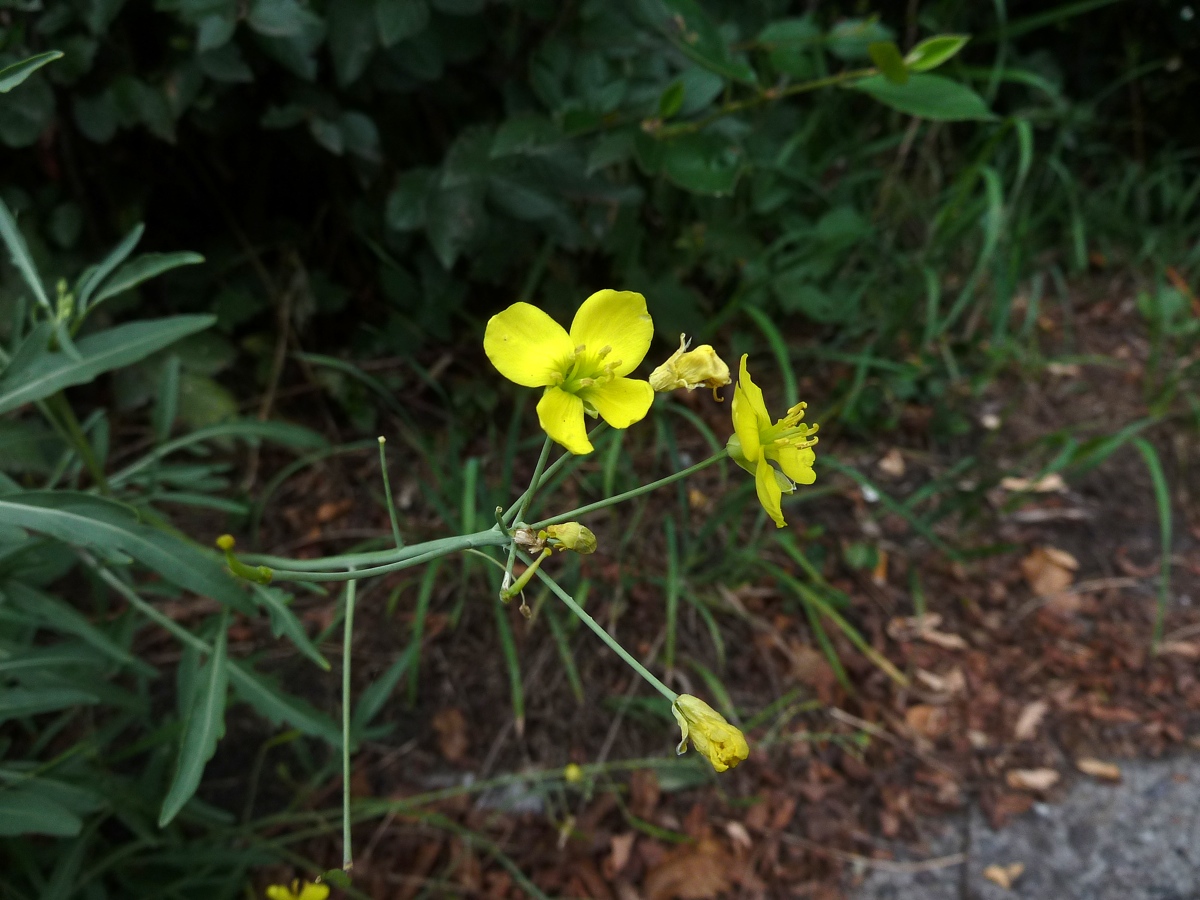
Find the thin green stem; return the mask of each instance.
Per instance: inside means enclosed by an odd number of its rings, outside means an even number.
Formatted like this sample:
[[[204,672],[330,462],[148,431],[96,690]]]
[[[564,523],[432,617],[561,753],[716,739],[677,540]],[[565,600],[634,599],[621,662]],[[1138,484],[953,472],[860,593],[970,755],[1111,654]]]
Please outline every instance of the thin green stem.
[[[110,490],[105,474],[95,456],[91,445],[77,419],[72,408],[63,394],[59,392],[46,399],[43,406],[43,412],[49,417],[53,418],[62,428],[69,442],[73,446],[95,484],[103,494],[108,494]]]
[[[353,866],[351,839],[350,795],[351,787],[350,754],[351,696],[351,673],[353,622],[357,580],[347,582],[345,603],[342,671],[342,752],[343,774],[343,871],[349,871]]]
[[[404,547],[404,543],[400,533],[389,477],[385,449],[386,437],[378,436],[381,472],[385,491],[385,498],[396,548]]]
[[[612,650],[667,699],[673,703],[678,698],[678,694],[670,689],[635,658],[573,599],[567,592],[560,587],[554,579],[539,569],[537,575],[563,603]],[[529,558],[522,554],[523,561],[530,562]]]
[[[542,476],[541,481],[546,482],[559,472],[562,468],[577,457],[569,453],[564,453],[548,467]],[[608,428],[607,423],[602,421],[588,433],[588,438],[593,444]],[[502,517],[507,524],[525,498],[526,494],[522,494],[504,513]]]
[[[344,582],[393,572],[424,563],[457,552],[491,546],[501,546],[509,542],[509,536],[494,529],[441,539],[407,547],[400,551],[392,551],[392,562],[361,569],[350,568],[341,572],[321,571],[311,571],[301,568],[290,569],[272,567],[272,581],[312,582]],[[330,560],[317,560],[323,565],[327,565]],[[299,561],[284,560],[291,563]],[[255,562],[263,558],[257,557]]]
[[[667,138],[700,131],[721,118],[786,98],[878,74],[875,68],[864,69],[849,70],[822,78],[797,84],[781,89],[767,89],[752,97],[730,103],[719,108],[711,114],[703,118],[675,125],[661,127],[653,132],[654,137]]]
[[[538,522],[528,526],[533,529],[541,529],[550,525],[572,520],[588,513],[603,509],[636,497],[684,478],[728,457],[728,451],[724,449],[703,461],[671,475],[650,483],[603,500],[586,505]]]
[[[501,517],[500,524],[503,530],[507,531],[509,527],[523,520],[535,493],[539,487],[552,445],[552,440],[548,435],[545,440],[528,487],[508,511]],[[512,573],[515,560],[516,542],[510,538],[509,549],[502,582],[501,599],[506,601],[512,594],[507,594],[512,584]],[[513,518],[508,517],[515,511]]]

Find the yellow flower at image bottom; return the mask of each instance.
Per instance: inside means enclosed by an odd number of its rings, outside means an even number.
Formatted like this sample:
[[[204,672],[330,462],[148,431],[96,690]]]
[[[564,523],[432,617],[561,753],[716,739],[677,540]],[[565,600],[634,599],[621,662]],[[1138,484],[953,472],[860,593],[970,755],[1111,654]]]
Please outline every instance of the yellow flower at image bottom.
[[[267,887],[266,894],[268,900],[326,900],[330,892],[329,886],[325,884],[316,884],[305,881],[293,880],[290,885],[272,885]]]
[[[576,313],[569,332],[539,308],[524,302],[516,303],[489,319],[484,338],[485,353],[502,376],[522,386],[545,389],[537,407],[540,425],[547,435],[572,453],[580,456],[595,449],[587,437],[584,413],[603,418],[611,426],[623,430],[646,416],[655,395],[648,382],[626,377],[640,364],[649,349],[654,327],[643,294],[603,289],[587,298]]]

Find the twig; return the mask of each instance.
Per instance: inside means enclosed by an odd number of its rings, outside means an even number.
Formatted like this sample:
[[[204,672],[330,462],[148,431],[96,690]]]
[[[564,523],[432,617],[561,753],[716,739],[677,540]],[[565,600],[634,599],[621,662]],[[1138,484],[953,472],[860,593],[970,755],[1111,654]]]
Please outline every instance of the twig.
[[[796,835],[781,832],[780,839],[786,843],[827,856],[882,871],[899,874],[914,874],[942,869],[963,864],[967,861],[967,854],[962,852],[918,861],[904,862],[876,859],[862,855],[823,846]]]

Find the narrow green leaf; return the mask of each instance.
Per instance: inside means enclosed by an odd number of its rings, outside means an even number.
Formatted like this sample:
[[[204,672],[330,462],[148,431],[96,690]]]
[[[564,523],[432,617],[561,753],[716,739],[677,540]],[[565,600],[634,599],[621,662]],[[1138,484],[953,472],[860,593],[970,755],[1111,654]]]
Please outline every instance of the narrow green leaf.
[[[224,717],[229,674],[227,663],[227,630],[229,614],[227,609],[221,618],[212,656],[197,678],[197,689],[190,714],[185,725],[174,775],[161,809],[158,821],[160,829],[170,823],[195,793],[200,784],[205,766],[215,752],[217,744],[225,729]]]
[[[304,733],[325,740],[330,746],[341,747],[341,728],[330,718],[305,701],[283,692],[247,667],[232,661],[228,667],[231,680],[238,696],[274,724],[278,725],[285,722]]]
[[[375,18],[381,44],[386,48],[390,47],[403,40],[414,37],[424,31],[429,21],[430,14],[426,0],[375,0]]]
[[[137,223],[106,256],[101,262],[85,270],[77,282],[76,292],[80,313],[85,312],[92,296],[102,283],[132,252],[144,234],[145,227],[143,223]]]
[[[50,310],[51,306],[40,279],[24,238],[17,225],[15,218],[4,201],[0,198],[0,236],[8,248],[11,260],[33,292],[36,300],[45,310]]]
[[[67,491],[11,493],[0,499],[0,520],[46,534],[74,545],[93,546],[101,550],[125,553],[157,572],[170,582],[249,614],[255,611],[241,588],[214,558],[204,554],[196,546],[177,536],[139,523],[128,507],[90,495]]]
[[[919,42],[903,60],[912,72],[925,72],[938,67],[959,53],[965,44],[970,40],[968,35],[937,35]]]
[[[260,604],[266,607],[271,619],[273,633],[277,636],[283,634],[305,655],[325,671],[330,671],[331,665],[309,638],[302,624],[287,604],[292,597],[280,589],[258,584],[254,584],[253,591]]]
[[[909,81],[909,71],[897,46],[893,41],[879,41],[871,43],[868,47],[868,54],[875,65],[886,78],[894,84],[903,85]]]
[[[92,305],[93,307],[108,299],[134,287],[143,282],[178,267],[203,263],[205,258],[199,254],[187,250],[168,253],[148,253],[135,258],[118,269],[109,280],[103,283]]]
[[[30,787],[19,787],[0,791],[0,836],[12,836],[31,833],[65,837],[77,835],[82,827],[82,820],[69,810]]]
[[[78,705],[91,705],[99,702],[99,698],[94,694],[71,687],[49,686],[37,687],[7,687],[0,695],[0,722],[12,719],[52,712]]]
[[[353,713],[353,729],[359,731],[368,726],[375,717],[381,711],[397,685],[415,661],[415,647],[410,643],[382,675],[374,679],[362,693]]]
[[[61,51],[51,50],[34,56],[6,67],[0,70],[0,93],[7,93],[19,85],[41,67],[60,58],[64,55]]]
[[[128,323],[84,338],[75,344],[81,358],[74,359],[62,352],[46,352],[20,368],[10,365],[0,380],[0,413],[8,412],[25,404],[45,398],[67,387],[90,382],[104,372],[130,365],[186,336],[210,327],[216,320],[212,315],[181,315],[163,319]]]

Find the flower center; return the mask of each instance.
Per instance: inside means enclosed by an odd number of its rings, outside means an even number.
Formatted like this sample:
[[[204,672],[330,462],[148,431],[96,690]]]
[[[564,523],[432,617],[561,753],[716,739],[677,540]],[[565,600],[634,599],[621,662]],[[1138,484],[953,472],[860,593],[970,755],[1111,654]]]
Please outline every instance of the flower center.
[[[810,425],[802,423],[807,405],[805,402],[800,402],[789,409],[786,415],[773,425],[761,430],[760,439],[762,445],[790,446],[801,449],[814,445],[819,440],[815,435],[819,428],[816,424]]]
[[[576,393],[585,388],[604,384],[616,378],[615,369],[621,365],[621,360],[605,361],[612,352],[612,347],[607,345],[594,352],[589,352],[586,345],[578,345],[563,362],[559,372],[554,373],[555,385],[569,393]]]

